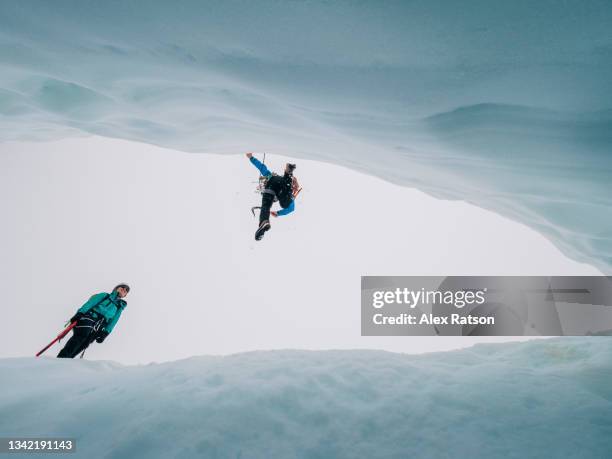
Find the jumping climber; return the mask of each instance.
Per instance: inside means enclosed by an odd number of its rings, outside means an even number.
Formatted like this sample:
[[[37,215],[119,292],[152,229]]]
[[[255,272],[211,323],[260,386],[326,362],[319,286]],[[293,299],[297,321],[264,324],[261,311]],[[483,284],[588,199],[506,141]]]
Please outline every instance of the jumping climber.
[[[293,176],[293,172],[296,168],[296,164],[287,163],[283,175],[278,175],[269,171],[267,167],[258,160],[250,152],[246,154],[250,161],[259,171],[265,182],[262,192],[262,202],[260,211],[259,226],[255,234],[255,240],[261,240],[266,232],[271,228],[269,220],[270,213],[274,217],[287,215],[295,210],[295,197],[300,189],[297,179]],[[282,209],[277,212],[271,211],[272,205],[277,199]]]

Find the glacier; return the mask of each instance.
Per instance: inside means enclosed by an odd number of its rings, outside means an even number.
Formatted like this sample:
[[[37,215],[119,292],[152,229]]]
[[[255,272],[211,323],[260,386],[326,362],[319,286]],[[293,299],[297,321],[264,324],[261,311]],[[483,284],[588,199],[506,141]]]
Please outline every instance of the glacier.
[[[457,351],[419,355],[408,355],[377,351],[260,351],[224,356],[201,356],[173,362],[128,367],[107,361],[18,358],[0,360],[0,431],[3,437],[59,436],[76,438],[76,457],[134,458],[341,458],[472,457],[539,458],[544,457],[587,458],[608,458],[612,447],[612,343],[608,337],[542,339],[523,343],[483,344]]]
[[[95,135],[132,140],[189,152],[230,154],[252,150],[334,163],[372,174],[397,184],[414,187],[442,199],[462,200],[524,223],[549,238],[566,255],[612,274],[612,84],[612,4],[606,0],[531,1],[443,0],[332,2],[313,0],[301,2],[184,0],[179,2],[148,1],[10,0],[0,2],[0,142],[46,140]]]

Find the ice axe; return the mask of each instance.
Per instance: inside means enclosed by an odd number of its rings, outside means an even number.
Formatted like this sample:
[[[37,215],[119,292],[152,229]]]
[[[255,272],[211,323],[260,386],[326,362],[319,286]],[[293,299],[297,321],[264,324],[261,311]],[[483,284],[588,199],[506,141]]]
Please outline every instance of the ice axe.
[[[36,354],[36,357],[38,357],[54,344],[63,338],[70,330],[76,326],[77,322],[75,321],[69,324],[57,337],[41,350]]]

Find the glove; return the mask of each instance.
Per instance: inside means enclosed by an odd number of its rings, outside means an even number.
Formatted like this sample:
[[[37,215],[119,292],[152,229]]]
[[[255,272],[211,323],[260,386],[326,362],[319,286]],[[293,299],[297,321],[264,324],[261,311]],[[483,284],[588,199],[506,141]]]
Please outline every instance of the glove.
[[[98,334],[95,340],[96,340],[97,343],[103,343],[106,338],[109,334],[107,331],[103,330],[101,330]]]
[[[270,213],[273,217],[277,217],[278,215],[276,211],[271,211]]]
[[[84,316],[84,314],[80,312],[77,312],[69,321],[70,323],[77,322]]]

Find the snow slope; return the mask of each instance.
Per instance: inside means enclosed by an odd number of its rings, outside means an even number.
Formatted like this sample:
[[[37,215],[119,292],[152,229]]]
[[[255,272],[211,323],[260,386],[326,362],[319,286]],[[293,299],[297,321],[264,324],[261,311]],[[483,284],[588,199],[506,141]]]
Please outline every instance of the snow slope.
[[[612,449],[612,340],[605,338],[570,338],[511,344],[482,344],[466,350],[414,356],[374,351],[282,351],[256,352],[219,357],[197,357],[169,363],[140,366],[122,366],[113,362],[24,358],[0,360],[0,435],[5,436],[69,436],[77,438],[78,457],[133,458],[324,458],[489,457],[520,458],[560,457],[571,458],[605,458]]]
[[[525,223],[545,235],[567,255],[612,273],[611,179],[612,175],[612,4],[605,0],[534,1],[434,0],[367,2],[194,1],[143,1],[11,0],[0,3],[0,140],[43,140],[90,134],[141,141],[191,152],[235,153],[251,149],[342,164],[446,199],[461,199]]]

